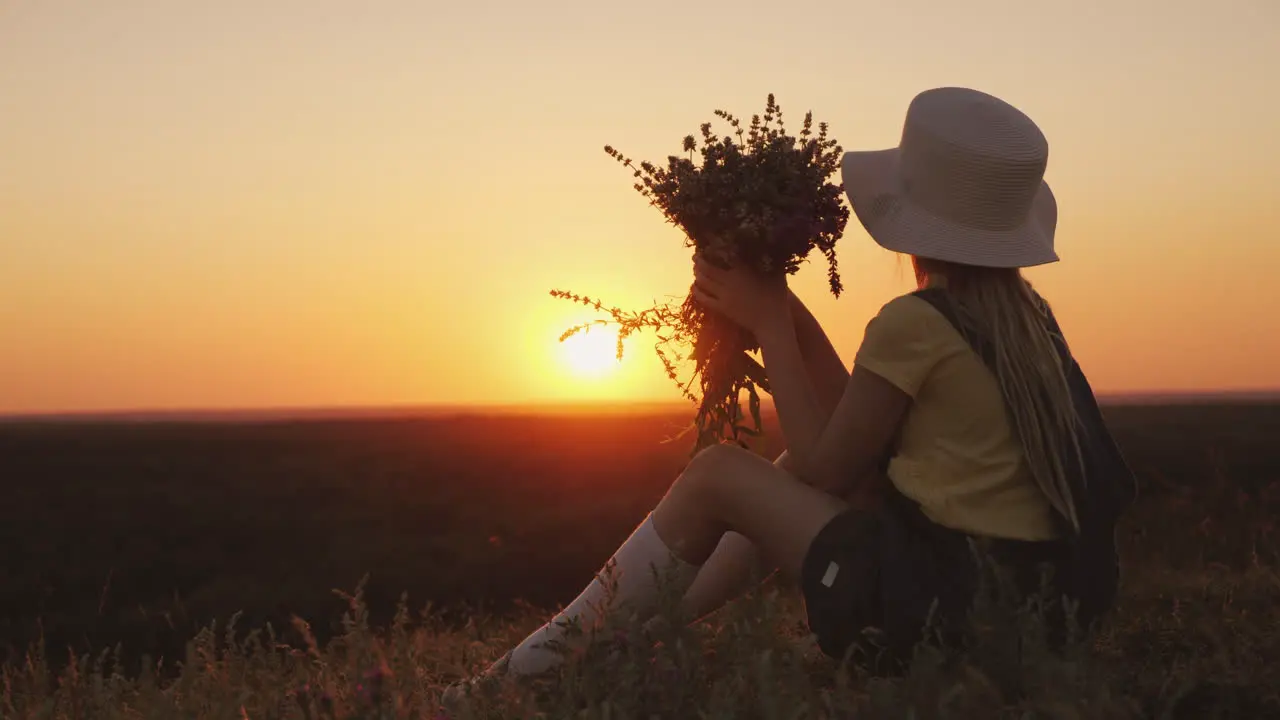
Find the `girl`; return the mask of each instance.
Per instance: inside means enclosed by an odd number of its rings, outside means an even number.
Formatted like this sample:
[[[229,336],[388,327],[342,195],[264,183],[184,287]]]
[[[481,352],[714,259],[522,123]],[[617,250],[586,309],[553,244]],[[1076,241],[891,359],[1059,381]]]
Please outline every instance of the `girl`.
[[[1124,504],[1129,476],[1103,425],[1088,384],[1071,358],[1048,308],[1018,270],[1055,261],[1056,202],[1044,181],[1048,142],[1030,118],[1000,99],[968,89],[942,88],[918,94],[909,107],[898,148],[845,154],[842,170],[844,187],[859,221],[880,246],[911,257],[920,291],[891,300],[869,323],[849,373],[814,318],[780,279],[766,279],[744,269],[722,270],[695,257],[693,290],[700,302],[751,331],[759,342],[788,452],[776,464],[733,445],[713,446],[694,457],[657,506],[611,558],[618,587],[615,599],[644,614],[658,600],[653,568],[680,585],[689,616],[706,614],[743,589],[756,561],[800,582],[811,628],[824,651],[838,658],[860,646],[866,627],[882,630],[884,658],[901,661],[916,643],[935,600],[944,629],[961,623],[977,584],[972,541],[1009,565],[1027,588],[1037,567],[1050,563],[1060,592],[1079,600],[1086,621],[1105,610],[1114,595],[1113,501]],[[559,656],[539,646],[559,635],[561,621],[597,622],[604,586],[597,578],[559,615],[492,666],[485,677],[522,676],[553,668]],[[875,505],[847,503],[849,495],[883,498]],[[458,699],[469,683],[450,687],[445,699]]]

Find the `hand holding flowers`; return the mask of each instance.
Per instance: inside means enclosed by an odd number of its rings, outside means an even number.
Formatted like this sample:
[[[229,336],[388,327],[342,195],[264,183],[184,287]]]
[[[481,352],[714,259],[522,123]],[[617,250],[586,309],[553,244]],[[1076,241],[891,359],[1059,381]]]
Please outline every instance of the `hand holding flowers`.
[[[696,302],[706,309],[718,313],[758,338],[762,327],[789,315],[789,292],[785,275],[765,275],[745,265],[734,265],[727,268],[719,267],[704,257],[696,255],[694,261],[694,283],[691,293]]]
[[[637,312],[625,311],[586,296],[554,289],[551,295],[589,306],[611,317],[566,330],[561,340],[598,323],[618,325],[618,357],[622,357],[623,341],[640,330],[653,330],[657,337],[656,352],[667,373],[699,408],[693,424],[698,433],[694,451],[730,439],[743,445],[742,436],[757,435],[761,429],[759,390],[769,391],[763,368],[750,354],[759,349],[754,333],[789,309],[786,276],[795,273],[814,248],[826,256],[830,288],[837,297],[842,290],[834,250],[849,217],[841,186],[831,182],[843,153],[822,122],[814,133],[812,113],[806,115],[798,137],[786,134],[781,109],[770,94],[763,116],[755,115],[746,127],[734,116],[718,109],[714,114],[733,128],[724,138],[714,134],[711,122],[701,125],[701,142],[691,134],[684,139],[685,156],[669,156],[665,168],[646,161],[637,164],[610,146],[605,151],[634,174],[634,188],[684,232],[686,245],[696,249],[695,284],[681,306],[659,305]],[[677,362],[693,360],[692,377],[682,382]],[[750,425],[739,400],[747,393]]]

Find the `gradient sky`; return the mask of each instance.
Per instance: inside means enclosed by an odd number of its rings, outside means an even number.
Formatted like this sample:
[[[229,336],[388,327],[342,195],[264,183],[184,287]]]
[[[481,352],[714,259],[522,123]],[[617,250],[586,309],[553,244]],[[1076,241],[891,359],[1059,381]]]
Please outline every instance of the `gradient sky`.
[[[922,88],[962,84],[1002,96],[1035,118],[1051,142],[1048,177],[1060,202],[1059,264],[1030,273],[1055,305],[1078,356],[1102,392],[1280,388],[1280,212],[1273,203],[1280,188],[1280,4],[1273,0],[898,1],[750,5],[742,2],[400,2],[124,0],[0,0],[0,412],[676,398],[641,337],[619,369],[593,376],[574,369],[555,340],[564,326],[591,317],[546,294],[559,286],[635,307],[687,290],[691,268],[679,235],[630,188],[631,178],[600,149],[611,142],[636,158],[662,159],[718,107],[750,116],[773,91],[792,120],[811,108],[847,149],[896,145],[906,104]],[[872,244],[854,219],[839,249],[847,293],[839,302],[825,294],[822,266],[807,267],[794,283],[850,360],[869,316],[908,285],[909,268]]]

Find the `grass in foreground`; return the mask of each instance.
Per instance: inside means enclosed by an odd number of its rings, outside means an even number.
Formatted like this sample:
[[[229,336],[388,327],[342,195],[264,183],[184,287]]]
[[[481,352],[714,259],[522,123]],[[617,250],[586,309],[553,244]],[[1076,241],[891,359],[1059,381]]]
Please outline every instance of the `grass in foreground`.
[[[591,649],[570,659],[561,678],[534,688],[506,687],[476,699],[464,718],[635,718],[993,718],[1280,717],[1280,679],[1270,659],[1280,656],[1280,611],[1271,600],[1280,592],[1280,577],[1263,566],[1242,571],[1208,568],[1199,576],[1149,577],[1140,593],[1130,595],[1107,631],[1090,648],[1078,647],[1060,658],[1040,649],[1033,617],[993,604],[975,612],[975,631],[981,648],[968,663],[947,663],[939,654],[922,650],[908,676],[898,680],[876,680],[845,672],[824,657],[808,641],[795,597],[768,587],[732,605],[711,620],[688,628],[659,628],[647,633],[633,625],[611,626]],[[81,658],[55,677],[37,648],[22,666],[4,667],[0,687],[0,717],[15,718],[444,718],[436,702],[443,685],[488,663],[542,621],[544,614],[530,610],[523,618],[475,620],[462,628],[447,628],[429,613],[413,619],[403,606],[393,626],[381,631],[368,627],[359,595],[352,596],[344,633],[324,647],[285,645],[268,630],[248,634],[210,628],[192,640],[172,679],[159,680],[167,669],[154,664],[132,678],[115,670],[111,654]],[[1015,652],[1015,637],[999,627],[1021,626],[1022,652]]]
[[[791,590],[769,584],[696,626],[646,629],[626,622],[605,628],[592,648],[569,659],[560,678],[531,688],[506,687],[476,700],[462,718],[918,718],[1280,718],[1280,579],[1273,535],[1277,493],[1268,491],[1250,499],[1222,484],[1146,504],[1121,533],[1126,565],[1119,608],[1099,636],[1059,657],[1042,650],[1035,616],[1000,603],[984,603],[975,611],[973,631],[978,650],[965,662],[950,662],[933,651],[922,650],[909,674],[897,680],[876,680],[845,670],[822,656],[806,635],[801,604]],[[115,651],[62,663],[56,648],[34,647],[23,663],[0,666],[0,719],[107,719],[446,718],[436,703],[445,684],[485,667],[549,616],[532,607],[508,617],[474,617],[463,627],[447,625],[436,612],[410,613],[404,603],[390,627],[371,628],[360,592],[352,595],[342,634],[320,647],[303,622],[278,631],[210,627],[191,640],[183,661],[144,661],[140,672],[123,672]]]

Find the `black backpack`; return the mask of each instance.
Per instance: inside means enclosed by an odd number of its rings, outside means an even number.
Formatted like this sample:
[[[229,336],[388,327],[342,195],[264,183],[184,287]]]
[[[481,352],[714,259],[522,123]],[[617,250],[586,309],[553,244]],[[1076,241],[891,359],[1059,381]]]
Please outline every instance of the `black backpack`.
[[[1079,422],[1077,429],[1083,463],[1073,458],[1067,469],[1080,529],[1067,537],[1067,557],[1057,570],[1055,585],[1077,603],[1076,620],[1085,629],[1111,609],[1117,593],[1120,569],[1115,539],[1116,522],[1136,497],[1136,479],[1106,425],[1091,387],[1079,365],[1071,355],[1056,319],[1047,311],[1047,327],[1063,360],[1070,392]],[[942,288],[926,288],[912,294],[928,302],[952,324],[992,373],[996,372],[994,349],[990,341],[963,321],[950,295]]]

